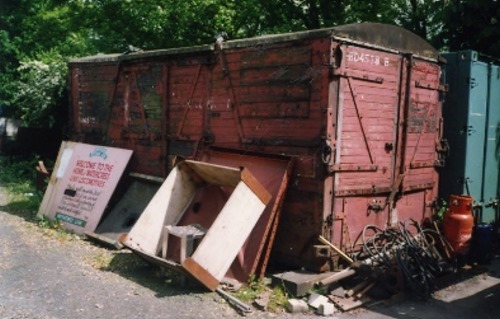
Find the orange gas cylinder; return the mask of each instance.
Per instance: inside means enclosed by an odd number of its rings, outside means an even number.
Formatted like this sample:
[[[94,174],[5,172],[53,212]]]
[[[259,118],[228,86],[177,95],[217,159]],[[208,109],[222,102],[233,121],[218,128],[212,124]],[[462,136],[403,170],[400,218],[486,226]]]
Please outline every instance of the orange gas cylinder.
[[[450,243],[455,253],[465,255],[469,252],[471,238],[474,224],[474,220],[472,210],[473,199],[471,196],[459,195],[451,195],[449,201],[447,210],[444,216],[443,225],[443,235]]]

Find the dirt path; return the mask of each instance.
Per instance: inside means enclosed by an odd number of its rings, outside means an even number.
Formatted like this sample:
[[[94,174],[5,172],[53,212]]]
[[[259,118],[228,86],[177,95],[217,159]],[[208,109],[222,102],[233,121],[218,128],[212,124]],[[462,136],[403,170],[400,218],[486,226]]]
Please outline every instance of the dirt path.
[[[208,292],[196,285],[189,285],[183,288],[175,283],[176,277],[165,277],[155,268],[145,263],[127,251],[115,252],[96,246],[89,242],[40,227],[17,216],[0,211],[0,318],[44,319],[49,318],[128,318],[236,318],[241,317],[216,294]],[[426,301],[418,300],[397,301],[388,306],[382,304],[369,309],[334,315],[337,319],[347,318],[365,319],[410,318],[434,319],[442,318],[465,319],[477,317],[486,319],[500,318],[500,260],[495,260],[489,271],[466,278],[460,283],[449,286],[435,293],[435,298]],[[248,318],[320,318],[313,314],[292,315],[285,313],[276,314],[255,310]],[[4,206],[7,200],[0,190],[0,206]]]
[[[109,258],[113,262],[114,258],[129,258],[121,253],[117,255],[77,239],[69,240],[65,237],[62,241],[42,233],[35,226],[9,214],[0,213],[0,317],[5,318],[217,318],[234,315],[234,311],[221,302],[217,302],[217,296],[199,290],[192,293],[162,282],[161,277],[154,273],[155,269],[145,264],[136,263],[134,267],[135,277],[126,278],[127,272],[122,272],[123,276],[112,272],[99,269]],[[134,282],[134,280],[143,281],[147,286]]]

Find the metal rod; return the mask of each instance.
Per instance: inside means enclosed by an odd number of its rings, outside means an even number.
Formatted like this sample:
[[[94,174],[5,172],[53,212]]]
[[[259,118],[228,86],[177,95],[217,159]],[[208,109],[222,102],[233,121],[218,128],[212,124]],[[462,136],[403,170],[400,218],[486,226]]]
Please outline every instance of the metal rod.
[[[330,276],[321,280],[318,284],[320,285],[318,286],[326,286],[330,284],[353,275],[356,273],[356,270],[351,268],[347,268]]]
[[[217,287],[216,292],[218,293],[232,305],[235,307],[244,314],[252,312],[252,307],[245,303],[228,293]]]
[[[350,263],[348,264],[352,264],[355,261],[338,248],[325,238],[324,237],[320,235],[319,237],[319,241],[326,245],[327,245],[336,252],[344,259]]]

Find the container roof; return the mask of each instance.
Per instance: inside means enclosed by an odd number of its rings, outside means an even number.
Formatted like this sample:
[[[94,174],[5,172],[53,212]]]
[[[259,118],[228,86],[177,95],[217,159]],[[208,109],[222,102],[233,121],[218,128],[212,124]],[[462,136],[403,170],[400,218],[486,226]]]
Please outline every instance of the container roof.
[[[329,37],[342,41],[348,42],[352,42],[369,47],[373,47],[384,50],[396,51],[402,53],[410,53],[416,56],[429,59],[438,60],[439,54],[437,50],[430,45],[427,41],[415,34],[403,28],[393,25],[377,23],[357,23],[334,27],[307,31],[261,36],[253,38],[234,40],[223,42],[223,48],[228,49],[299,40]],[[156,50],[114,54],[102,54],[75,59],[69,62],[74,63],[116,62],[118,61],[169,55],[176,55],[208,51],[212,51],[216,48],[214,44],[206,45]]]

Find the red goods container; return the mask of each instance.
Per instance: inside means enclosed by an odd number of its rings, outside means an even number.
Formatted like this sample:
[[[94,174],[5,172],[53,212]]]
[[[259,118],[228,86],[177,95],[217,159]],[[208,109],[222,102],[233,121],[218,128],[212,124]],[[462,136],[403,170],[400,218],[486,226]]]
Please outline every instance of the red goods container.
[[[459,195],[450,195],[447,212],[446,210],[443,222],[443,233],[445,237],[450,243],[455,253],[464,255],[469,253],[470,243],[472,237],[472,233],[474,225],[474,219],[472,209],[473,198],[471,196]]]
[[[347,252],[357,249],[353,244],[365,225],[372,224],[382,227],[412,218],[420,220],[431,215],[438,182],[436,166],[441,163],[438,151],[441,137],[440,66],[438,52],[416,35],[395,26],[366,23],[304,32],[230,41],[215,45],[88,57],[70,62],[72,121],[70,126],[73,140],[134,149],[131,169],[144,174],[167,176],[173,157],[199,158],[202,152],[213,145],[248,152],[283,154],[294,157],[295,165],[283,205],[281,218],[271,260],[318,270],[329,269],[337,261],[319,248],[318,235],[322,235]]]

